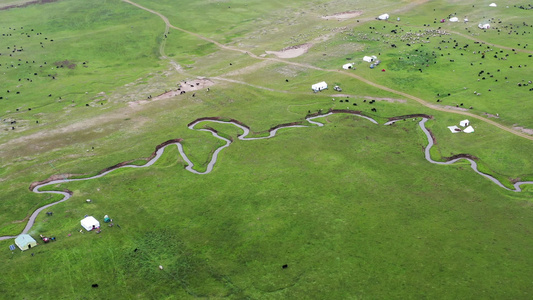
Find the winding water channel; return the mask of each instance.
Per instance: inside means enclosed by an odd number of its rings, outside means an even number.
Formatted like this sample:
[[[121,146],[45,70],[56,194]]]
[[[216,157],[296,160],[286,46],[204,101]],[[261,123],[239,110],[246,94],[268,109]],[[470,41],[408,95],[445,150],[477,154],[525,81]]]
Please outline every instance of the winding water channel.
[[[103,177],[117,169],[122,168],[144,168],[153,165],[163,154],[165,148],[176,145],[181,156],[187,164],[186,170],[193,173],[201,175],[209,174],[213,169],[219,154],[223,149],[229,147],[232,141],[219,135],[215,130],[209,129],[195,129],[196,125],[202,122],[208,122],[234,125],[242,130],[243,134],[237,137],[241,140],[255,140],[272,138],[276,135],[278,130],[286,128],[309,127],[305,125],[282,125],[270,130],[268,136],[260,137],[247,137],[250,133],[249,128],[234,121],[225,121],[210,119],[199,119],[188,125],[188,129],[210,132],[214,137],[226,142],[214,151],[205,171],[201,172],[194,170],[194,165],[190,160],[183,150],[183,145],[179,142],[172,142],[158,149],[153,157],[145,165],[124,165],[110,169],[97,175],[85,178],[67,179],[63,179],[48,181],[35,185],[32,190],[35,193],[61,194],[64,197],[60,200],[43,206],[34,211],[30,217],[22,233],[28,233],[31,229],[39,213],[52,206],[67,200],[73,195],[69,192],[61,191],[41,191],[40,189],[47,186],[63,183],[89,180]],[[418,124],[427,137],[428,143],[425,149],[425,157],[430,163],[442,165],[447,165],[452,164],[462,159],[469,161],[473,170],[480,175],[490,180],[499,186],[509,191],[520,192],[522,191],[520,186],[526,184],[533,184],[533,181],[522,181],[514,183],[514,189],[510,189],[504,185],[497,179],[492,176],[479,171],[476,162],[472,159],[463,157],[457,158],[444,162],[434,161],[430,155],[430,150],[434,145],[432,135],[424,125],[429,119],[424,116]],[[324,117],[338,113],[349,113],[366,119],[375,124],[379,123],[370,117],[352,112],[330,112],[328,113],[305,118],[307,122],[320,127],[325,125],[324,124],[313,120]],[[16,238],[16,236],[1,236],[0,240]],[[399,120],[386,122],[384,125],[391,125]]]

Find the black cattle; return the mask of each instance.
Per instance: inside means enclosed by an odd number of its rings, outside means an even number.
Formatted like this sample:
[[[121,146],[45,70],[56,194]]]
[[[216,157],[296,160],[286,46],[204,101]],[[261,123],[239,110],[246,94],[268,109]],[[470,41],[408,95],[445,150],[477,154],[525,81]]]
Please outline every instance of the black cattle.
[[[376,108],[372,108],[371,111],[376,112],[377,112],[377,109]]]

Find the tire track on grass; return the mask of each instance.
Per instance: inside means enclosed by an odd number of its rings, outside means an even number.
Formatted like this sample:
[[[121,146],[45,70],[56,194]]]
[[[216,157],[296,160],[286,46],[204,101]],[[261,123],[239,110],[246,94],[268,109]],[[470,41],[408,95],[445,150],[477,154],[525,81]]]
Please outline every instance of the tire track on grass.
[[[45,209],[69,199],[73,193],[67,190],[63,191],[41,191],[40,189],[50,185],[95,179],[103,177],[112,172],[118,169],[125,168],[144,168],[149,167],[156,163],[162,155],[167,147],[176,145],[182,159],[187,163],[186,170],[197,175],[205,175],[211,173],[217,161],[220,152],[231,145],[232,140],[226,138],[221,136],[213,129],[195,128],[199,123],[208,122],[234,125],[243,131],[243,134],[239,135],[238,139],[244,141],[249,141],[274,138],[279,130],[289,128],[293,128],[310,127],[299,123],[282,124],[274,127],[269,130],[269,135],[262,137],[247,137],[250,133],[250,128],[246,125],[236,120],[225,121],[218,118],[201,118],[192,122],[188,125],[188,129],[209,132],[215,137],[225,142],[225,144],[217,148],[213,153],[205,171],[201,172],[194,169],[194,164],[185,153],[182,145],[179,140],[170,140],[156,147],[156,151],[150,160],[145,165],[128,165],[121,163],[109,168],[97,175],[85,178],[50,180],[35,182],[30,185],[30,191],[41,194],[46,193],[64,195],[61,200],[48,204],[34,211],[30,217],[22,233],[28,233],[32,228],[39,213]],[[425,148],[425,156],[426,160],[433,164],[446,165],[452,164],[462,159],[469,161],[473,170],[480,175],[490,180],[499,186],[509,191],[522,192],[520,185],[533,184],[533,181],[523,181],[514,183],[514,189],[508,188],[494,177],[478,170],[476,161],[466,157],[457,158],[444,162],[435,161],[431,158],[430,151],[434,144],[433,137],[425,126],[429,117],[422,117],[419,125],[427,138],[428,144]],[[313,119],[326,117],[335,114],[341,114],[345,113],[350,114],[366,119],[374,124],[378,125],[377,121],[359,112],[344,110],[332,110],[327,113],[308,116],[304,119],[310,124],[319,127],[325,126],[324,124]],[[398,121],[412,116],[397,117],[392,121],[387,122],[383,125],[390,125]],[[14,239],[17,236],[1,236],[0,240]],[[53,176],[50,178],[57,178]]]

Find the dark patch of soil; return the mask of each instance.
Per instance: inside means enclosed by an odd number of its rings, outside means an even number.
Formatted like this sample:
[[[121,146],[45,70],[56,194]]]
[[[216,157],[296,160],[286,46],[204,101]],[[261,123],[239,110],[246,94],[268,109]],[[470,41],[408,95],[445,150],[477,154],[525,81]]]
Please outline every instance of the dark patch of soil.
[[[297,125],[301,125],[303,123],[299,121],[297,122],[295,122],[280,124],[270,128],[268,131],[269,132],[270,132],[276,129],[283,127],[293,126]]]
[[[248,129],[250,129],[250,127],[243,123],[235,119],[229,119],[221,117],[201,117],[203,118],[199,118],[189,123],[187,126],[188,127],[197,122],[202,121],[211,120],[224,121],[233,122],[247,128]]]
[[[306,118],[313,117],[326,114],[331,112],[336,113],[345,113],[358,115],[365,116],[361,111],[357,111],[342,109],[330,109],[326,112],[323,112],[321,111],[313,113],[310,113],[306,115]]]
[[[436,145],[437,145],[437,143],[436,139],[434,135],[430,129],[426,127],[426,128],[430,135],[433,141],[433,144]]]
[[[76,64],[74,62],[67,60],[63,60],[65,61],[59,61],[54,63],[55,66],[58,67],[66,67],[70,69],[74,69],[76,68]]]
[[[56,180],[61,180],[71,178],[77,176],[81,176],[86,174],[56,174],[58,175],[53,175],[46,179],[41,181],[32,182],[29,187],[30,191],[33,191],[33,188],[38,185],[43,184]],[[71,191],[65,190],[65,192],[69,192]]]
[[[476,161],[480,158],[478,158],[472,155],[468,154],[457,154],[450,157],[443,157],[444,160],[449,161],[454,160],[452,159],[463,158],[467,158]]]
[[[36,0],[32,1],[29,1],[24,3],[11,5],[0,7],[0,10],[6,10],[14,8],[20,8],[35,4],[41,4],[50,3],[58,1],[59,0]]]
[[[391,117],[387,120],[392,121],[406,119],[411,118],[422,117],[430,119],[434,118],[433,117],[429,115],[423,114],[412,114],[410,115],[399,116]]]

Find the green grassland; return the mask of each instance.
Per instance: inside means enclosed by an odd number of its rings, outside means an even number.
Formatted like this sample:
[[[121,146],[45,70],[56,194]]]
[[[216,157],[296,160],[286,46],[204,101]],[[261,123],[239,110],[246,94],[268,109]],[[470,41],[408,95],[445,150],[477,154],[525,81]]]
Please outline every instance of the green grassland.
[[[1,86],[2,106],[4,111],[36,109],[40,112],[56,111],[73,103],[80,106],[93,101],[95,96],[102,91],[107,92],[117,86],[128,83],[149,72],[161,68],[158,56],[158,38],[164,27],[157,22],[157,17],[140,12],[134,8],[111,1],[100,1],[96,3],[73,1],[60,1],[60,2],[15,9],[3,13],[1,32],[10,36],[2,36],[0,63],[4,73]],[[40,13],[44,6],[48,13]],[[26,17],[39,14],[39,18]]]
[[[36,209],[61,197],[29,192],[30,183],[60,174],[82,178],[126,160],[141,165],[162,142],[181,137],[184,150],[199,172],[205,170],[213,152],[224,143],[209,133],[186,128],[189,123],[204,116],[238,120],[250,127],[252,137],[264,136],[275,125],[298,122],[309,127],[283,129],[272,139],[240,141],[241,130],[229,124],[199,123],[196,128],[212,128],[234,142],[221,152],[212,174],[200,175],[189,173],[175,146],[168,147],[154,167],[118,170],[100,179],[48,186],[44,190],[72,190],[74,197],[49,209],[55,215],[40,214],[29,234],[57,237],[57,241],[25,252],[7,250],[12,240],[0,241],[0,260],[5,263],[0,280],[0,293],[7,298],[42,298],[75,299],[87,298],[149,299],[220,298],[279,299],[499,298],[524,299],[533,292],[530,279],[532,242],[530,236],[533,186],[524,186],[521,194],[505,190],[475,173],[465,160],[452,165],[434,165],[425,160],[423,151],[427,141],[415,117],[383,127],[390,117],[413,114],[432,115],[427,125],[437,140],[430,154],[437,160],[463,153],[477,157],[479,168],[510,187],[515,180],[533,180],[532,141],[475,118],[454,113],[471,113],[510,128],[518,126],[533,130],[532,108],[533,68],[530,11],[515,8],[516,0],[493,9],[472,1],[451,2],[367,1],[133,1],[166,16],[172,25],[202,36],[195,36],[171,27],[165,37],[165,24],[159,16],[119,0],[63,0],[0,11],[0,59],[0,236],[20,234],[26,223],[25,219]],[[197,77],[208,78],[214,85],[167,99],[151,99]],[[102,234],[79,232],[79,220],[88,214],[100,219],[108,213],[120,227],[103,225]],[[333,109],[355,110],[375,119],[380,125],[347,113],[320,118],[323,128],[306,123],[304,116]],[[264,52],[311,42],[308,52],[296,58],[281,59]],[[451,134],[447,127],[468,117],[476,131],[472,134]],[[363,14],[351,19],[326,21],[320,17],[359,9]],[[468,16],[470,23],[442,23],[437,20],[456,13],[460,20]],[[362,57],[377,54],[382,63],[372,70]],[[314,94],[309,86],[325,79],[330,89]],[[442,108],[449,106],[455,110],[439,111],[415,101],[410,95]],[[483,20],[491,21],[493,28],[483,31],[476,27]],[[378,21],[373,18],[386,11],[392,15],[390,21]],[[356,70],[341,70],[345,62],[353,62]],[[234,49],[221,49],[208,38]],[[365,84],[357,76],[378,85]]]
[[[30,273],[39,278],[30,295],[51,295],[57,283],[64,285],[63,297],[70,298],[81,293],[95,297],[108,296],[154,298],[184,295],[214,297],[324,298],[332,294],[339,298],[369,295],[380,298],[397,297],[437,297],[451,286],[457,286],[449,297],[467,296],[474,288],[480,295],[522,297],[529,291],[529,279],[520,275],[528,271],[531,243],[527,231],[531,207],[525,197],[505,199],[509,194],[460,165],[443,167],[429,164],[418,153],[425,140],[414,121],[404,122],[392,127],[378,126],[357,117],[331,116],[324,128],[288,129],[273,140],[237,142],[225,152],[215,172],[207,176],[199,176],[183,171],[183,164],[176,160],[177,151],[169,148],[163,159],[152,168],[141,170],[122,170],[102,179],[59,186],[74,191],[76,197],[56,207],[53,217],[41,216],[39,224],[31,232],[58,236],[58,242],[32,249],[35,254],[2,252],[2,259],[19,268],[7,270],[3,294],[16,296],[16,291],[35,279],[17,280],[19,272]],[[99,216],[108,213],[121,228],[105,226],[101,234],[77,232],[79,216],[85,214]],[[406,185],[411,186],[412,193],[403,193]],[[99,283],[100,289],[91,289],[91,283]],[[94,200],[92,204],[83,203],[88,196]],[[398,137],[407,142],[398,146]]]
[[[533,124],[528,112],[533,104],[530,100],[532,94],[530,82],[532,78],[531,64],[533,60],[530,52],[516,52],[482,44],[452,33],[448,34],[436,34],[436,24],[429,27],[416,27],[408,25],[375,22],[370,26],[362,28],[358,27],[333,41],[324,49],[316,50],[322,53],[332,49],[340,49],[353,43],[362,44],[362,53],[369,55],[378,55],[382,62],[377,69],[386,69],[386,73],[368,68],[369,64],[358,59],[355,65],[359,74],[377,83],[399,90],[412,90],[412,94],[435,103],[440,100],[440,104],[454,106],[462,104],[464,108],[473,107],[475,114],[488,113],[501,116],[501,122],[509,125],[518,124],[530,128]],[[320,66],[326,68],[334,65],[338,67],[346,62],[345,58],[352,58],[354,54],[342,57],[327,55],[321,60]],[[397,33],[391,33],[394,29]]]

